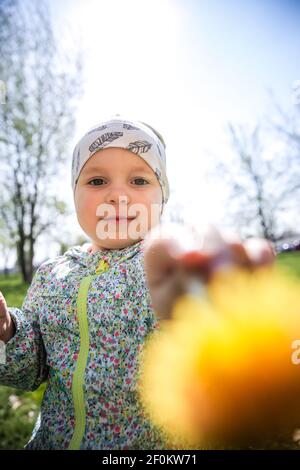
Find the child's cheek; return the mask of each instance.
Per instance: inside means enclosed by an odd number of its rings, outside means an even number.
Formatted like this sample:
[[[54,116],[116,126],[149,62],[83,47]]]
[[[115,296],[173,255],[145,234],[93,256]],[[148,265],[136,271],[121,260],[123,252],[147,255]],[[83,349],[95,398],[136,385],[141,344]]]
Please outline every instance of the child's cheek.
[[[95,217],[96,216],[97,204],[97,198],[95,194],[90,194],[86,192],[85,191],[80,199],[79,203],[79,207],[81,212],[89,213],[90,215],[91,211]]]

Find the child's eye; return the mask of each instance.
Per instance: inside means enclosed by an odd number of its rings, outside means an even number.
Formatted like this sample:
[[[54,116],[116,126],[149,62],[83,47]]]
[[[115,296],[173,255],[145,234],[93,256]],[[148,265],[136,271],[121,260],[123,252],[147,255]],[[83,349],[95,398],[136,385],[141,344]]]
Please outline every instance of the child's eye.
[[[94,178],[96,179],[92,179],[91,182],[90,180],[88,184],[93,186],[97,186],[102,185],[101,183],[99,184],[95,183],[97,184],[93,184],[91,183],[96,182],[103,181],[101,182],[105,181],[101,178]]]
[[[143,178],[136,178],[132,181],[141,181],[145,183],[145,184],[149,184],[148,181]],[[144,185],[142,182],[142,184],[138,183],[137,185]]]

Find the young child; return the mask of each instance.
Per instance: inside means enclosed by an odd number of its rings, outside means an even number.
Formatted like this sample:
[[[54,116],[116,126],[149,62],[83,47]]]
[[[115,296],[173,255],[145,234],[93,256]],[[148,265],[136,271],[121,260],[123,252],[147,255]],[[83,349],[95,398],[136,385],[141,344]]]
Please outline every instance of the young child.
[[[140,353],[147,336],[155,331],[159,325],[158,310],[164,318],[170,315],[172,302],[178,286],[173,279],[175,258],[169,249],[172,243],[148,241],[146,267],[144,263],[145,239],[149,230],[158,225],[161,214],[169,196],[169,187],[166,172],[165,146],[162,137],[147,124],[116,117],[92,129],[80,139],[74,150],[72,169],[72,184],[78,222],[92,242],[72,247],[63,255],[47,260],[37,270],[21,309],[8,307],[3,296],[0,300],[0,339],[5,342],[6,362],[0,365],[0,384],[30,391],[36,389],[46,380],[47,384],[38,419],[26,449],[163,449],[166,445],[164,434],[152,425],[141,406],[136,389]]]

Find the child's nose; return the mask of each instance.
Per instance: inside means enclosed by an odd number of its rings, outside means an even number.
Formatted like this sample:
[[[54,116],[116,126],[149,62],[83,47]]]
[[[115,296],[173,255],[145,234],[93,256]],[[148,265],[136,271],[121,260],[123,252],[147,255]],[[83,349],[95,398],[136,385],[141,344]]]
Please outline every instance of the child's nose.
[[[105,202],[109,204],[120,204],[124,205],[126,204],[128,205],[131,201],[130,193],[124,187],[120,186],[116,186],[110,188],[106,195],[106,200]]]

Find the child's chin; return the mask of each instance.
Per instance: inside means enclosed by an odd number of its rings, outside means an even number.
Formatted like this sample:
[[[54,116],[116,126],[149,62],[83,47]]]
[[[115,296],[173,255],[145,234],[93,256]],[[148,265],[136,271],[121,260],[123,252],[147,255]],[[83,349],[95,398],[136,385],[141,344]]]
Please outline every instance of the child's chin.
[[[141,238],[135,239],[128,238],[124,239],[120,238],[115,238],[117,239],[110,239],[100,240],[96,243],[101,247],[107,249],[121,249],[132,245],[136,243],[141,240]]]

